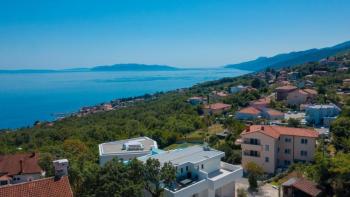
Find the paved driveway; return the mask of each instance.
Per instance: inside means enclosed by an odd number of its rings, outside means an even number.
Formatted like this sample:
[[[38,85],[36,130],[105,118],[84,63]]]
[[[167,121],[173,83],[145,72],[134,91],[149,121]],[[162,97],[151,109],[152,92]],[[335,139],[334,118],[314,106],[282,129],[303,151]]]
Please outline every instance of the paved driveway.
[[[265,184],[262,186],[260,186],[258,192],[250,193],[248,191],[248,197],[278,197],[278,189],[272,188],[274,187],[270,184]],[[244,178],[240,178],[242,179],[237,180],[235,184],[235,188],[236,192],[235,191],[236,197],[237,197],[237,189],[239,188],[243,188],[247,191],[249,186],[248,179]]]

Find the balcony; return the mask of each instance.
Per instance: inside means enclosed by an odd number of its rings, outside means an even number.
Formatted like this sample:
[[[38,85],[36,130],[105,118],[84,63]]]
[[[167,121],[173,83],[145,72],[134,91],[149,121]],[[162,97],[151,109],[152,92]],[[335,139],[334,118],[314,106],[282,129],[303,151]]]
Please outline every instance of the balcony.
[[[255,145],[259,145],[260,147],[261,143],[260,140],[251,138],[246,138],[244,139],[243,140],[243,144]]]
[[[241,166],[239,165],[234,165],[224,162],[220,162],[220,169],[215,171],[208,174],[209,185],[210,187],[213,191],[226,185],[233,182],[239,178],[241,178],[243,175],[243,170]]]
[[[171,188],[168,189],[174,192],[190,186],[196,184],[196,183],[202,181],[200,180],[205,180],[208,176],[209,175],[205,172],[200,170],[197,171],[189,172],[187,176],[177,177],[177,179],[176,181]]]
[[[195,180],[192,182],[186,185],[181,185],[178,181],[177,183],[179,187],[172,189],[165,188],[165,196],[168,197],[177,197],[190,196],[201,192],[208,189],[208,183],[207,179],[201,179],[203,180],[197,179],[195,182]]]
[[[260,152],[254,151],[243,151],[243,155],[245,156],[256,157],[260,157]]]

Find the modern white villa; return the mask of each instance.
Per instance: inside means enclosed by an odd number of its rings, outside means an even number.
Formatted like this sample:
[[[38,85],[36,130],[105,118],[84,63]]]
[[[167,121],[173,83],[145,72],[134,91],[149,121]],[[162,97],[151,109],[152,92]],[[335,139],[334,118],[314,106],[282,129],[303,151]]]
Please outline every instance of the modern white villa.
[[[169,197],[230,197],[235,196],[235,181],[243,176],[243,170],[241,166],[237,165],[232,165],[221,161],[225,153],[208,147],[197,146],[194,146],[183,149],[179,149],[170,151],[165,151],[159,154],[153,155],[148,155],[138,158],[139,160],[144,162],[150,157],[159,160],[162,165],[167,162],[171,162],[177,169],[176,180],[172,188],[165,188],[164,196]]]
[[[110,142],[99,144],[99,162],[102,167],[106,162],[107,162],[115,158],[121,159],[125,161],[135,158],[151,154],[153,149],[157,149],[158,147],[157,142],[147,137],[137,137],[139,138],[134,138],[130,139],[111,142]]]

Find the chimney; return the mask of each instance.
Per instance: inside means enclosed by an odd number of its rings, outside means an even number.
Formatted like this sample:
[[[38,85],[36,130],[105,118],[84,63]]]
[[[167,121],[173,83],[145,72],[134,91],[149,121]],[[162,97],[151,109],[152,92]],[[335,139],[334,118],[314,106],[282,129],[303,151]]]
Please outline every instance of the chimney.
[[[23,172],[23,160],[22,159],[18,162],[20,162],[20,174],[24,173]]]
[[[261,130],[264,131],[264,126],[261,126]]]
[[[63,176],[68,176],[68,165],[69,163],[67,159],[59,159],[61,160],[57,160],[53,161],[53,163],[55,170],[55,179],[58,180]]]
[[[249,125],[246,129],[246,132],[250,132],[250,126]]]

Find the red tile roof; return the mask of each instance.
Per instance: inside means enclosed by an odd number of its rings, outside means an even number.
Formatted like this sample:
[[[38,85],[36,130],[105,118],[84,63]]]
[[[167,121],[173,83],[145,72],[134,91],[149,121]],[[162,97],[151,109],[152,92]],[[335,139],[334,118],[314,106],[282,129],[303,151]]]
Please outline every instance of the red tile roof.
[[[304,89],[302,90],[309,94],[316,95],[317,95],[317,91],[313,89]]]
[[[0,174],[6,174],[10,176],[16,175],[19,174],[31,174],[40,173],[43,171],[42,170],[38,164],[39,156],[38,154],[34,153],[21,153],[23,154],[5,155],[0,155]]]
[[[281,135],[297,136],[306,137],[316,138],[320,135],[315,130],[311,129],[300,128],[286,127],[282,126],[262,125],[250,125],[242,134],[242,135],[249,134],[247,133],[259,132],[263,133],[274,138],[278,138]]]
[[[267,97],[265,97],[258,100],[254,101],[253,100],[250,104],[252,105],[259,106],[266,106],[271,102],[271,98]]]
[[[266,113],[272,116],[282,116],[285,114],[277,110],[268,108],[267,110],[266,108]]]
[[[221,103],[213,103],[215,104],[205,105],[204,108],[206,109],[210,109],[215,110],[229,108],[232,106],[227,104]]]
[[[242,109],[238,112],[240,113],[249,114],[258,115],[262,112],[254,107],[247,107]]]
[[[53,177],[49,178],[41,179],[29,182],[12,185],[8,185],[6,186],[0,187],[0,196],[3,197],[73,197],[73,194],[70,185],[69,180],[67,176],[65,176],[58,180],[55,180]]]
[[[290,179],[281,185],[283,185],[289,187],[293,187],[310,195],[311,196],[315,197],[319,195],[322,191],[321,190],[317,188],[317,184],[304,178],[292,178]]]

